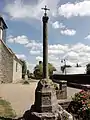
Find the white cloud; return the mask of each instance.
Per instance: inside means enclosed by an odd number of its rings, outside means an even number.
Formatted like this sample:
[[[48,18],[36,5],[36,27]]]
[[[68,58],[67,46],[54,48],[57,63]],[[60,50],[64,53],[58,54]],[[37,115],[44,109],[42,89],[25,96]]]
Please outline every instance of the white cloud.
[[[90,52],[90,46],[80,43],[76,43],[78,44],[73,45],[73,47],[71,47],[71,50],[81,53],[84,52],[88,53],[86,52]]]
[[[86,65],[89,61],[90,63],[90,46],[88,45],[86,45],[82,43],[78,43],[73,45],[66,44],[60,45],[62,44],[53,44],[48,45],[48,50],[49,56],[48,54],[48,59],[50,63],[54,64],[55,67],[60,69],[60,64],[61,66],[60,60],[62,59],[66,59],[67,64],[74,65],[76,65],[76,63],[80,63],[82,65]],[[31,57],[33,57],[33,59],[36,59],[36,62],[41,61],[39,60],[43,61],[42,56],[43,48],[42,50],[43,46],[42,48],[42,43],[38,42],[34,40],[30,40],[30,42],[25,45],[25,48],[29,50],[30,52]],[[16,55],[20,58],[22,58],[26,59],[26,56],[23,54],[18,54]],[[30,64],[31,66],[31,63]]]
[[[57,21],[53,23],[52,22],[52,27],[56,29],[58,29],[60,26],[58,21]]]
[[[51,23],[53,28],[56,29],[60,29],[60,33],[63,35],[65,35],[72,36],[76,34],[76,31],[73,29],[68,29],[63,23],[59,23],[59,21],[55,21],[57,22]]]
[[[48,61],[54,65],[57,69],[60,69],[61,64],[60,60],[61,62],[61,59],[66,59],[66,62],[67,64],[75,66],[77,63],[82,64],[80,65],[84,66],[88,63],[90,62],[90,53],[89,55],[90,51],[90,46],[80,43],[78,43],[74,45],[68,45],[70,44],[65,45],[55,44],[57,45],[53,44],[55,45],[49,45],[49,51],[53,51],[50,53],[49,53],[48,57]],[[42,62],[42,59],[43,61],[42,56],[38,56],[37,58],[36,56],[36,61],[40,61],[41,60]]]
[[[86,39],[90,39],[90,35],[89,35],[84,38]]]
[[[30,40],[30,42],[26,45],[25,46],[25,47],[30,48],[32,48],[32,50],[39,49],[43,48],[42,47],[42,43],[38,42],[37,42],[34,40]]]
[[[58,12],[60,16],[65,16],[63,17],[69,18],[75,16],[90,16],[90,1],[88,0],[84,0],[80,2],[70,3],[68,3],[64,4],[59,7]]]
[[[37,42],[33,40],[31,40],[31,42],[24,46],[30,50],[30,54],[33,55],[40,55],[41,54],[42,56],[43,48],[43,44],[39,42]],[[68,46],[67,45],[63,46],[63,45],[58,44],[56,45],[48,45],[48,51],[49,55],[53,55],[51,54],[56,55],[63,54],[65,50],[66,52],[68,50]]]
[[[42,43],[38,42],[34,41],[36,40],[32,40],[26,45],[24,46],[29,49],[31,55],[37,55],[41,54],[42,50],[43,46],[42,48]]]
[[[49,45],[49,50],[66,50],[64,51],[68,50],[68,45],[55,44],[51,45]]]
[[[51,54],[52,56],[52,54],[56,55],[63,54],[65,52],[62,50],[48,50],[49,56]]]
[[[76,53],[76,51],[69,51],[71,52],[67,52],[64,57],[65,58],[71,61],[68,62],[72,61],[76,63],[77,63],[79,59],[79,55],[80,54]]]
[[[76,31],[72,29],[65,29],[67,30],[62,30],[60,31],[62,35],[74,36],[76,33]]]
[[[26,60],[26,56],[23,54],[16,54],[16,56],[20,59]]]
[[[26,64],[27,64],[27,68],[29,71],[33,73],[34,67],[37,65],[32,63],[31,63],[27,61]]]
[[[41,51],[37,50],[38,51],[33,50],[30,50],[30,54],[33,55],[37,55],[41,54]]]
[[[60,28],[63,29],[66,27],[63,23],[60,23]]]
[[[37,64],[39,61],[43,61],[43,57],[39,56],[37,56],[36,58]]]
[[[10,3],[9,3],[5,6],[4,11],[9,14],[12,18],[13,19],[18,19],[29,18],[33,18],[40,19],[43,13],[44,12],[40,9],[46,5],[50,8],[50,10],[49,14],[53,16],[55,16],[57,11],[57,9],[56,8],[59,2],[59,0],[54,0],[52,3],[52,0],[38,0],[37,3],[38,4],[32,4],[28,2],[24,3],[23,2],[22,0],[15,0],[14,2]]]
[[[36,65],[37,64],[32,63],[28,61],[27,62],[27,58],[26,55],[22,54],[16,54],[16,55],[18,58],[19,59],[25,60],[26,61],[27,69],[31,71],[29,72],[33,72],[33,70]]]
[[[66,26],[62,23],[59,23],[59,21],[54,21],[56,22],[52,23],[52,27],[55,29],[59,29],[57,28],[64,29],[65,27]]]
[[[29,41],[27,37],[27,36],[22,35],[22,36],[13,37],[11,34],[9,37],[8,35],[7,41],[10,43],[16,43],[23,44],[23,45],[28,43]]]
[[[64,54],[65,51],[68,51],[68,46],[66,45],[62,46],[64,45],[56,44],[57,45],[53,44],[55,45],[49,45],[48,49],[49,47],[48,51],[49,55],[60,55]]]

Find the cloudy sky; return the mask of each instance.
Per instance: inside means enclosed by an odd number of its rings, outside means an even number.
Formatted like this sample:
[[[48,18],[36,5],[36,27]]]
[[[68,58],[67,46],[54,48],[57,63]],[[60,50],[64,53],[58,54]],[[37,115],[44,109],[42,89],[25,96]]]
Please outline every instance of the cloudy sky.
[[[32,71],[36,63],[40,60],[42,60],[42,21],[43,11],[40,9],[46,5],[51,9],[48,13],[49,18],[48,27],[48,44],[49,51],[48,49],[49,57],[49,62],[50,62],[58,69],[60,69],[60,60],[65,58],[67,62],[67,64],[74,65],[78,62],[82,65],[86,65],[90,60],[90,0],[52,0],[40,0],[0,0],[0,12],[3,16],[8,26],[7,35],[7,45],[15,52],[18,57],[26,60],[29,68]]]

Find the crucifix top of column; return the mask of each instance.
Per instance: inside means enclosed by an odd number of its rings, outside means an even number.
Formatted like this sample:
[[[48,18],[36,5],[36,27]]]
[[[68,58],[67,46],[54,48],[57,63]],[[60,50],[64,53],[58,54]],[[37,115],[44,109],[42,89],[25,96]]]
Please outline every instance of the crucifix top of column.
[[[45,4],[45,7],[41,9],[45,10],[45,11],[44,15],[47,16],[47,11],[51,10],[50,9],[49,10]]]

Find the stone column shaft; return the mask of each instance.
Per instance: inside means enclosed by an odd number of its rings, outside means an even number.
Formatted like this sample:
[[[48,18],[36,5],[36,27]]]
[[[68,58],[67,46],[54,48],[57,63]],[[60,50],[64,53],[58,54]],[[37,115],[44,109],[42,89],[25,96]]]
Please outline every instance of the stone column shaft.
[[[44,79],[48,79],[48,31],[47,27],[48,21],[48,17],[47,16],[43,16],[43,77]]]

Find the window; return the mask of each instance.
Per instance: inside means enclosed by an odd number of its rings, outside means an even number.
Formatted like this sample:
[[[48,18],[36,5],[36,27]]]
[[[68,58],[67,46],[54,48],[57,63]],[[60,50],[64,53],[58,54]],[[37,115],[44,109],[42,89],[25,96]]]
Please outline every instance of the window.
[[[16,63],[16,73],[17,71],[18,63]]]

